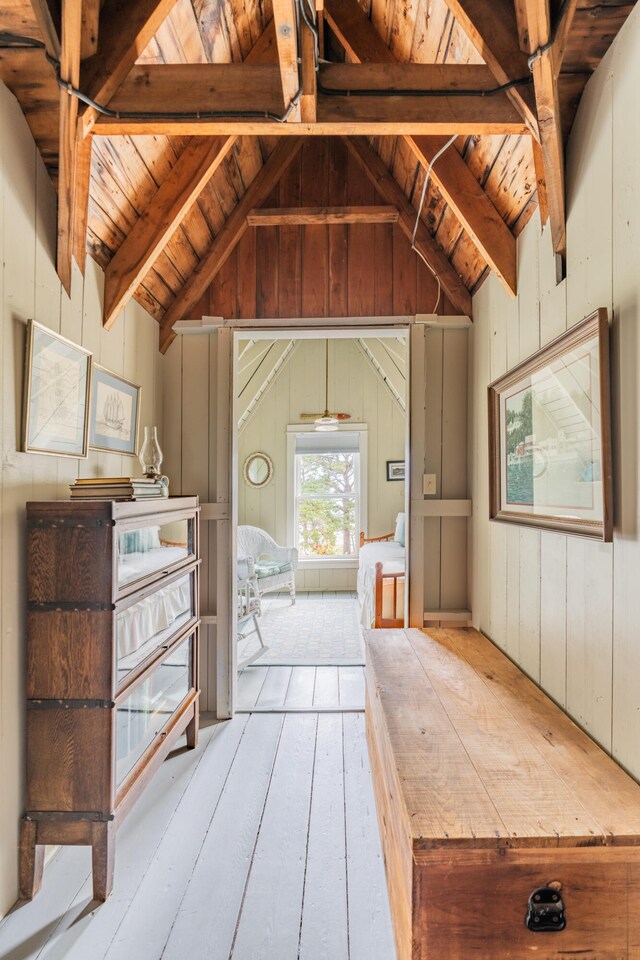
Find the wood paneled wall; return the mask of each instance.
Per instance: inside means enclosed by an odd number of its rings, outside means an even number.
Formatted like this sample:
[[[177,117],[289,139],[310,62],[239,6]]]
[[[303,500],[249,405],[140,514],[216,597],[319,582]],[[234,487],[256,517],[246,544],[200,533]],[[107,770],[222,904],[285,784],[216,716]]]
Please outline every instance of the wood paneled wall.
[[[638,454],[640,414],[640,275],[637,268],[640,245],[640,184],[637,161],[640,144],[640,115],[637,108],[637,91],[640,84],[640,10],[633,12],[585,90],[568,148],[567,279],[556,287],[549,229],[541,233],[537,213],[519,241],[519,297],[510,302],[491,278],[475,298],[470,369],[475,403],[470,452],[474,506],[470,555],[474,621],[631,773],[640,779],[640,644],[637,637],[640,620],[640,495]],[[614,541],[610,544],[488,521],[486,384],[599,306],[606,306],[614,318],[612,355],[615,499]]]
[[[193,319],[206,315],[228,318],[318,317],[411,315],[436,312],[437,284],[431,273],[415,254],[397,224],[357,225],[254,227],[247,230],[233,254],[227,260],[193,314]],[[338,138],[308,138],[299,155],[263,206],[309,206],[378,204],[382,201]],[[456,313],[444,295],[439,301],[438,313]]]
[[[2,325],[0,335],[2,476],[0,486],[0,792],[0,916],[9,909],[17,897],[18,833],[23,807],[24,709],[23,655],[25,628],[25,501],[69,498],[68,484],[80,476],[118,476],[140,471],[136,459],[93,451],[87,460],[20,453],[21,413],[26,323],[30,317],[91,350],[97,362],[142,386],[141,424],[160,423],[162,395],[160,381],[163,361],[158,352],[158,325],[140,306],[132,301],[109,334],[101,328],[103,271],[89,259],[84,281],[74,264],[71,299],[63,292],[55,271],[56,195],[18,104],[0,82],[0,296]]]

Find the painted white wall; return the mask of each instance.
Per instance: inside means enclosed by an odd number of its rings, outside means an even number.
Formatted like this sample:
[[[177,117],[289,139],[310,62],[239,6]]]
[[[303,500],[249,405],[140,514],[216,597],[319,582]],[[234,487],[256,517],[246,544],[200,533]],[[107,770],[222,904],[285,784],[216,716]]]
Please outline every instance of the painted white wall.
[[[263,396],[238,437],[238,520],[264,529],[281,544],[287,544],[287,424],[300,423],[300,412],[323,412],[325,403],[325,340],[301,340]],[[404,482],[386,481],[386,460],[404,460],[405,434],[405,414],[355,340],[339,339],[329,341],[329,404],[331,410],[350,413],[353,423],[366,423],[368,427],[367,478],[368,518],[361,518],[361,525],[368,536],[382,535],[394,530],[396,514],[404,510]],[[357,570],[337,566],[330,569],[299,569],[296,580],[298,590],[316,590],[355,589]],[[258,451],[266,452],[274,461],[274,480],[263,489],[253,488],[244,481],[242,469],[247,456]]]
[[[474,504],[469,555],[474,622],[500,646],[609,752],[636,777],[640,777],[640,664],[640,563],[638,450],[640,347],[640,173],[637,160],[640,144],[640,9],[633,12],[587,86],[570,139],[567,157],[567,278],[556,287],[549,228],[541,232],[537,215],[519,239],[519,294],[510,301],[494,278],[488,279],[474,299],[474,318],[470,354],[470,374],[472,405],[469,460]],[[613,423],[615,494],[615,531],[613,544],[488,521],[487,384],[599,306],[607,307],[613,317]]]
[[[0,301],[2,305],[2,330],[0,338],[2,472],[0,486],[0,916],[8,910],[17,897],[18,843],[19,822],[23,811],[25,587],[25,502],[30,500],[65,499],[69,496],[68,484],[79,476],[126,475],[139,467],[135,458],[92,452],[87,460],[19,453],[26,322],[30,317],[91,350],[100,364],[142,385],[141,424],[160,423],[162,359],[158,351],[158,324],[134,301],[126,308],[109,334],[101,328],[103,272],[92,260],[87,260],[85,280],[74,265],[71,299],[62,290],[55,271],[56,195],[18,104],[4,85],[0,82]]]

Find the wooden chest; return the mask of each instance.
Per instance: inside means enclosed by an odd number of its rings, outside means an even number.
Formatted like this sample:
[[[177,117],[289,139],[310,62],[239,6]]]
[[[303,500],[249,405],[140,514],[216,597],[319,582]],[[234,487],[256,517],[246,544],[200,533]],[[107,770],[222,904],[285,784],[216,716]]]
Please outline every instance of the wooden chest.
[[[638,960],[640,956],[640,787],[621,769],[490,642],[474,630],[380,630],[367,632],[367,733],[399,960],[501,960],[532,957],[542,960]]]

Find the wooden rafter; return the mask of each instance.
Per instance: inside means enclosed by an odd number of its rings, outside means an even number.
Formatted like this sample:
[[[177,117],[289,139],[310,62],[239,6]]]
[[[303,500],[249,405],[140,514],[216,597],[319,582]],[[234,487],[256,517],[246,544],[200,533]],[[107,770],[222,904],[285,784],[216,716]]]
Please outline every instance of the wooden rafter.
[[[557,79],[561,70],[570,31],[573,24],[578,4],[577,0],[568,0],[563,7],[563,13],[562,18],[555,35],[553,47],[553,60],[554,72]],[[524,0],[518,0],[520,4]]]
[[[77,165],[77,148],[76,131],[78,111],[78,100],[65,89],[60,90],[59,163],[57,240],[57,272],[67,294],[71,294],[72,261],[74,245],[74,231]],[[66,0],[63,6],[61,38],[60,73],[62,79],[76,86],[79,82],[81,37],[81,0]]]
[[[417,212],[411,204],[376,152],[371,147],[366,140],[359,138],[348,138],[347,147],[384,201],[396,207],[399,213],[399,226],[408,238],[412,238]],[[443,290],[458,310],[463,314],[471,316],[472,306],[469,292],[444,253],[432,237],[423,221],[419,221],[416,237],[416,246],[420,253],[438,276]]]
[[[209,248],[168,309],[161,321],[160,348],[163,354],[175,337],[172,329],[175,322],[182,318],[194,308],[219,270],[229,257],[248,227],[247,214],[262,203],[281,178],[301,149],[303,138],[292,140],[287,138],[280,141],[245,193],[213,240]]]
[[[139,54],[144,50],[168,15],[175,4],[176,0],[107,0],[101,11],[99,29],[100,43],[98,53],[84,63],[81,73],[81,89],[92,99],[102,105],[107,105],[134,65]],[[98,116],[96,110],[86,106],[81,115],[82,136],[90,131]]]
[[[548,47],[552,31],[549,5],[548,0],[524,0],[518,7],[521,35],[528,38],[529,54],[537,53],[533,60],[532,68],[540,136],[540,141],[549,217],[554,251],[561,256],[565,255],[566,247],[564,157],[561,120],[556,69],[554,65],[554,46]]]
[[[317,80],[315,54],[315,40],[313,34],[305,22],[301,23],[301,61],[302,93],[300,103],[300,117],[302,122],[316,123],[317,115]]]
[[[31,0],[31,5],[48,54],[56,60],[60,60],[61,50],[60,37],[61,25],[59,11],[54,11],[47,0]]]
[[[285,107],[289,107],[292,101],[299,95],[300,81],[298,66],[298,43],[296,10],[294,0],[273,0],[273,17],[275,25],[279,67],[282,93]]]
[[[159,255],[163,248],[235,142],[235,137],[214,137],[216,138],[194,139],[189,142],[148,206],[139,218],[106,268],[105,273],[104,308],[103,325],[109,329]]]
[[[512,296],[517,288],[516,242],[511,232],[461,156],[453,148],[448,151],[445,162],[436,163],[431,172],[432,179],[438,186],[453,213],[460,222],[484,259]],[[351,58],[360,62],[367,61],[382,64],[396,63],[395,57],[359,5],[356,0],[327,0],[324,14]],[[426,167],[446,142],[446,137],[428,136],[407,136],[406,141],[420,162]]]
[[[250,211],[247,217],[248,226],[255,227],[290,225],[312,225],[374,223],[374,224],[398,222],[399,216],[398,210],[393,206],[353,206],[331,207],[297,207],[263,208]]]
[[[106,268],[103,323],[107,328],[111,327],[117,315],[124,307],[190,208],[236,142],[236,137],[192,139],[174,165],[167,179],[160,187]],[[275,32],[272,20],[247,57],[246,65],[271,63],[276,59]]]
[[[86,254],[86,237],[87,231],[93,137],[90,135],[77,143],[75,188],[73,230],[73,254],[82,274],[85,274]]]
[[[82,27],[81,50],[81,59],[84,60],[97,53],[98,45],[99,19],[100,13],[100,0],[83,0],[82,7]]]
[[[540,220],[542,227],[546,224],[549,214],[549,210],[543,159],[541,145],[533,138],[531,138],[535,171],[538,202]]]
[[[520,48],[513,0],[471,0],[445,0],[451,12],[491,70],[498,83],[503,84],[529,77],[530,73],[526,55]],[[529,86],[522,86],[508,90],[508,95],[534,136],[538,137],[538,123],[533,95]]]

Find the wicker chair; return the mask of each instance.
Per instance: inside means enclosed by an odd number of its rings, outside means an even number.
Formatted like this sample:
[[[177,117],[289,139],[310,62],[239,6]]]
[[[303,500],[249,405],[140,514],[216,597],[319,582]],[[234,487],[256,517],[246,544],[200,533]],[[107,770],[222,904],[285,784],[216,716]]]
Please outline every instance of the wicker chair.
[[[262,529],[247,525],[239,525],[237,530],[238,546],[238,555],[253,557],[255,573],[254,590],[259,602],[263,595],[287,587],[293,604],[295,604],[295,572],[298,562],[298,549],[280,546]]]

